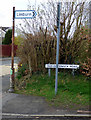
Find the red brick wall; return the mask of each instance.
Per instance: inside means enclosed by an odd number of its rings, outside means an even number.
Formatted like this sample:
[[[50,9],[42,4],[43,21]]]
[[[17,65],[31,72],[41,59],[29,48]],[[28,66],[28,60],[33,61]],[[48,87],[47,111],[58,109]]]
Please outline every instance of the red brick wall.
[[[10,57],[11,55],[11,50],[12,46],[10,45],[0,45],[0,49],[2,49],[2,57]],[[16,54],[17,46],[15,44],[14,47],[14,57]]]

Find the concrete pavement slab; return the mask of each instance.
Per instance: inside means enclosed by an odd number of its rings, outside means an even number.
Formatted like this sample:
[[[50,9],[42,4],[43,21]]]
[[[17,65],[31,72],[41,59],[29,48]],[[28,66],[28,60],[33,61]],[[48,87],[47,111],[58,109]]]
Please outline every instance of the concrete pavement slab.
[[[10,95],[9,94],[7,98],[9,97],[11,98],[7,99],[6,104],[5,102],[2,109],[3,113],[13,113],[18,114],[16,113],[23,114],[59,114],[57,115],[62,114],[64,114],[71,113],[66,110],[63,110],[59,109],[49,106],[47,102],[46,102],[44,98],[36,96],[24,95],[16,95],[12,94],[12,96]]]

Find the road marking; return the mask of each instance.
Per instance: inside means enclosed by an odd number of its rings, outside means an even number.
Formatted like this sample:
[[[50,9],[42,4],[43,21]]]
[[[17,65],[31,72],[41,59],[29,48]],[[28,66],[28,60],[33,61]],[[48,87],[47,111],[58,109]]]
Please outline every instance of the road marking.
[[[0,65],[0,76],[6,75],[11,73],[10,72],[11,65]],[[18,68],[18,64],[16,63],[14,63],[15,72],[17,72]]]
[[[91,117],[91,115],[87,114],[71,114],[57,115],[43,115],[45,114],[37,115],[25,114],[21,114],[7,113],[2,113],[3,116],[16,116],[29,117]]]
[[[91,114],[91,111],[79,110],[77,110],[77,113],[86,113],[84,114],[88,113],[86,114]]]

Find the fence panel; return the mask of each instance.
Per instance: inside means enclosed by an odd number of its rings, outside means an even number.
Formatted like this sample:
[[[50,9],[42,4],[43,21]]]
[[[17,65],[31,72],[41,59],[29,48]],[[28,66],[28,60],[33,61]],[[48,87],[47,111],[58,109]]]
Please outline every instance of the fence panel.
[[[0,49],[2,50],[2,57],[10,57],[11,56],[11,52],[12,46],[10,45],[0,45]],[[14,56],[16,56],[16,53],[17,47],[18,46],[14,45]],[[0,56],[1,56],[1,55],[0,54]]]

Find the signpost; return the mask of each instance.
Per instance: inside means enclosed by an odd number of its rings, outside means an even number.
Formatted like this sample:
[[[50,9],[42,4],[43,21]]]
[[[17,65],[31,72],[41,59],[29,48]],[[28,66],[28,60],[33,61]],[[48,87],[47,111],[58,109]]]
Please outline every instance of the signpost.
[[[58,2],[57,9],[57,45],[56,58],[56,69],[55,82],[55,96],[57,93],[57,88],[58,74],[58,68],[59,54],[59,46],[60,32],[60,2]]]
[[[78,69],[79,67],[79,65],[69,64],[58,64],[58,68],[71,69],[72,69],[72,74],[74,77],[74,69]],[[56,68],[56,64],[45,64],[45,68],[48,68],[48,73],[50,78],[51,71],[49,70],[52,68]]]
[[[27,19],[36,18],[34,17],[38,14],[34,11],[36,10],[15,10],[15,7],[13,7],[13,21],[12,34],[12,49],[11,53],[12,57],[11,67],[10,76],[11,74],[10,79],[10,87],[9,92],[12,92],[10,93],[14,92],[14,81],[15,83],[14,78],[14,35],[15,23],[15,19]]]
[[[15,7],[13,7],[13,21],[12,34],[12,49],[11,53],[12,57],[11,65],[10,76],[10,87],[9,92],[12,92],[10,93],[14,92],[14,34],[15,20]]]

